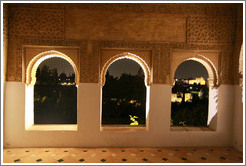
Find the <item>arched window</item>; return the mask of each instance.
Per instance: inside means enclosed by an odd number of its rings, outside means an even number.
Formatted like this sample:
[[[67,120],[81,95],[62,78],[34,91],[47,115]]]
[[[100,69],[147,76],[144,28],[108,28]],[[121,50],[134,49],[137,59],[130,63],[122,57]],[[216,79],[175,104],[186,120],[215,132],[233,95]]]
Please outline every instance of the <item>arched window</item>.
[[[39,66],[36,72],[36,82],[34,86],[34,124],[77,124],[77,89],[75,81],[75,73],[72,66],[65,60],[61,58],[50,58],[43,61]]]
[[[209,77],[207,69],[199,62],[192,60],[187,60],[180,64],[177,68],[175,72],[174,84],[172,89],[171,108],[171,126],[208,126],[208,119],[209,101],[208,103],[209,97]]]
[[[146,125],[146,112],[148,105],[146,101],[146,97],[148,94],[147,86],[146,82],[147,78],[145,76],[146,71],[142,67],[136,60],[128,57],[121,57],[114,60],[106,67],[105,73],[105,82],[102,88],[102,125],[122,125],[141,126]]]
[[[140,128],[145,130],[148,125],[149,101],[149,86],[151,83],[151,79],[150,70],[148,66],[144,60],[137,55],[126,52],[121,54],[116,55],[110,58],[103,64],[102,69],[100,75],[100,83],[102,88],[101,95],[102,93],[101,108],[101,118],[102,130],[107,130],[105,127],[122,125],[127,126],[142,126],[145,128]]]
[[[79,81],[79,74],[76,66],[72,59],[60,52],[51,50],[53,51],[47,51],[39,54],[33,58],[31,60],[28,64],[26,69],[25,108],[25,129],[29,130],[47,130],[77,130],[77,125],[70,125],[73,124],[77,124],[77,88]],[[38,124],[51,124],[49,125],[40,125]],[[61,126],[60,124],[67,124]],[[53,124],[59,124],[58,126]]]

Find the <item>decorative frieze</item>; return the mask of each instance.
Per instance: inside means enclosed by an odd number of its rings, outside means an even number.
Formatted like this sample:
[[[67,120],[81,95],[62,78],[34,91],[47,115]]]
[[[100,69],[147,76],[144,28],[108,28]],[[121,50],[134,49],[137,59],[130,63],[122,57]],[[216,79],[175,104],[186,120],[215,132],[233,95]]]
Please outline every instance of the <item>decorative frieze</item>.
[[[131,48],[144,49],[148,49],[152,47],[152,44],[149,42],[137,41],[139,42],[129,41],[103,41],[101,42],[100,43],[101,47],[106,48]]]
[[[151,69],[153,73],[153,84],[169,84],[172,80],[171,76],[170,69],[172,50],[220,50],[220,64],[218,68],[219,77],[222,84],[233,84],[233,79],[232,60],[232,47],[228,45],[206,45],[196,44],[174,43],[160,43],[138,42],[104,41],[88,41],[70,40],[30,39],[20,39],[16,38],[17,40],[11,39],[11,43],[10,46],[11,50],[9,54],[10,58],[8,60],[8,81],[22,81],[22,65],[23,61],[22,56],[22,45],[45,46],[76,46],[80,48],[80,59],[79,57],[80,65],[80,82],[85,83],[98,83],[99,79],[99,72],[100,68],[99,59],[99,50],[105,48],[109,48],[145,50],[147,49],[151,51],[152,56],[152,65]]]
[[[234,40],[235,28],[235,17],[230,16],[228,17],[208,17],[192,16],[188,18],[187,23],[187,43],[192,44],[192,43],[209,44],[232,44]]]
[[[6,38],[8,37],[8,8],[7,4],[3,4],[3,37]]]
[[[228,4],[228,6],[210,6],[206,7],[205,12],[206,15],[215,16],[231,16],[235,14],[236,13],[235,6],[235,5]]]
[[[228,46],[229,47],[223,47],[221,50],[221,54],[220,58],[221,56],[220,62],[221,66],[220,75],[221,83],[224,84],[233,84],[234,80],[233,75],[234,71],[233,73],[233,51],[232,47]]]
[[[237,14],[236,23],[237,21],[236,30],[236,37],[234,45],[234,56],[233,60],[234,74],[234,84],[237,84],[242,85],[243,73],[243,53],[242,49],[243,45],[243,4],[238,4],[237,9]]]
[[[20,80],[22,79],[18,80],[17,78],[18,76],[16,72],[17,68],[21,67],[22,70],[21,63],[22,65],[21,60],[17,66],[17,58],[18,56],[21,57],[21,52],[18,47],[22,46],[21,45],[21,39],[19,38],[14,38],[14,40],[11,40],[11,38],[9,38],[8,50],[7,63],[7,81],[22,81]]]
[[[80,69],[80,82],[85,83],[98,83],[99,77],[99,53],[98,42],[94,41],[89,41],[85,42],[82,42],[81,45],[81,50]]]
[[[3,37],[3,43],[2,50],[3,48],[2,57],[2,62],[3,60],[2,67],[3,72],[2,79],[4,81],[6,81],[7,66],[7,62],[8,46],[8,6],[7,4],[3,4],[3,35],[2,33]]]
[[[205,8],[200,5],[184,4],[171,4],[166,3],[152,4],[154,3],[144,4],[139,3],[133,4],[129,4],[123,3],[125,4],[75,4],[71,4],[70,7],[74,7],[82,9],[98,10],[102,10],[121,11],[130,11],[134,12],[151,13],[159,13],[178,14],[204,14],[205,10],[204,11]]]
[[[9,19],[9,34],[12,36],[22,36],[26,38],[43,38],[60,39],[64,38],[64,10],[60,9],[56,9],[30,8],[10,8],[10,13],[11,15]]]
[[[215,3],[212,4],[208,3],[204,4],[198,3],[181,3],[183,4],[175,3],[121,3],[113,3],[109,4],[101,3],[72,3],[68,4],[60,3],[62,4],[54,3],[22,3],[16,4],[11,4],[12,7],[21,7],[44,8],[53,8],[57,9],[72,8],[70,9],[76,8],[88,10],[95,10],[114,11],[131,12],[154,13],[177,14],[184,14],[207,15],[230,15],[235,13],[235,9],[233,4],[229,4]]]
[[[233,78],[231,71],[233,64],[233,42],[240,40],[242,29],[242,6],[236,10],[238,5],[232,4],[179,4],[163,3],[157,4],[153,3],[143,4],[139,3],[133,4],[86,4],[82,3],[76,4],[8,4],[9,10],[9,15],[6,19],[6,7],[4,7],[3,36],[9,36],[8,57],[8,66],[7,73],[9,81],[22,81],[23,64],[25,60],[22,56],[22,48],[24,45],[41,46],[75,46],[80,48],[79,68],[80,72],[80,82],[89,83],[98,83],[99,79],[100,59],[100,50],[106,48],[149,50],[151,51],[151,61],[152,65],[151,70],[153,74],[153,83],[168,84],[172,81],[170,71],[171,57],[173,49],[186,50],[220,50],[220,65],[218,71],[221,75],[222,83],[232,84]],[[80,17],[84,19],[84,15],[94,27],[92,31],[87,21],[81,23],[73,20],[69,25],[69,19],[78,17],[81,22]],[[105,17],[102,13],[110,15],[113,11],[117,11],[106,23],[100,19]],[[237,30],[237,37],[235,40],[235,23],[240,26]],[[90,19],[96,10],[95,21]],[[87,24],[87,30],[82,31],[78,28],[85,28]],[[66,32],[65,29],[65,18],[66,20]],[[137,18],[140,22],[135,22]],[[69,15],[70,12],[75,15]],[[136,18],[132,16],[140,16]],[[173,18],[180,21],[176,21]]]
[[[88,39],[84,40],[64,39],[65,35],[64,18],[64,8],[54,9],[43,8],[13,7],[12,5],[9,19],[10,23],[9,31],[10,36],[10,40],[8,64],[8,81],[22,81],[22,64],[23,66],[22,49],[22,45],[45,46],[78,46],[80,49],[80,82],[91,83],[97,83],[99,79],[99,50],[103,48],[120,48],[147,49],[152,51],[152,63],[153,83],[169,84],[172,79],[170,75],[171,54],[173,49],[196,50],[221,50],[221,75],[222,83],[226,83],[231,84],[233,79],[229,71],[232,66],[231,62],[232,58],[232,51],[224,48],[231,46],[234,40],[234,25],[235,21],[234,16],[189,16],[187,20],[187,30],[186,37],[187,43],[183,42],[159,42],[137,41],[133,40],[129,41],[99,40],[94,40],[88,41]],[[166,11],[169,13],[176,13],[172,11],[179,10],[186,13],[187,5],[174,5],[169,4],[162,6],[163,4],[146,7],[143,5],[141,9],[145,12],[151,12],[152,8],[156,10],[160,10],[166,7]],[[82,4],[76,7],[88,9],[93,8],[105,10],[110,6],[114,8],[114,10],[125,10],[121,5],[117,6],[104,4],[100,5]],[[202,5],[198,6],[200,9],[205,7]],[[208,13],[208,6],[206,6]],[[136,4],[134,5],[140,7]]]
[[[23,77],[22,74],[23,74],[22,71],[24,60],[22,56],[23,55],[22,50],[23,52],[22,48],[24,45],[41,46],[73,46],[80,47],[80,41],[73,40],[69,40],[49,39],[26,39],[18,37],[10,37],[9,51],[8,56],[8,63],[7,80],[10,81],[16,81],[21,82]]]
[[[170,44],[153,44],[153,83],[158,84],[169,84],[170,82],[170,66],[171,48]]]
[[[153,83],[159,84],[163,83],[165,79],[161,75],[163,71],[160,70],[161,66],[161,58],[162,48],[162,44],[153,44]]]

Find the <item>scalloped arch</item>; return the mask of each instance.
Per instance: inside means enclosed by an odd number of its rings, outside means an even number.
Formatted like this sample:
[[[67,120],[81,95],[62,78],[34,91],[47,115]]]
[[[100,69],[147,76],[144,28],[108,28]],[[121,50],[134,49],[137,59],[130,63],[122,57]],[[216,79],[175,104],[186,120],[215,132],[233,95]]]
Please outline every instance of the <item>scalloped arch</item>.
[[[74,70],[75,74],[75,81],[77,86],[79,83],[79,74],[77,68],[75,64],[72,60],[71,58],[70,58],[66,55],[60,52],[53,50],[49,51],[43,52],[34,57],[29,63],[26,70],[26,84],[29,85],[34,85],[36,81],[36,73],[37,69],[41,62],[42,62],[47,59],[55,57],[61,58],[67,61],[71,64]]]
[[[207,69],[209,77],[209,85],[213,87],[218,87],[220,84],[218,72],[216,69],[216,68],[212,62],[213,61],[211,61],[206,57],[200,54],[194,54],[196,55],[192,56],[189,58],[186,57],[182,58],[179,59],[179,64],[178,62],[176,66],[174,66],[175,71],[176,71],[177,67],[183,62],[188,60],[192,60],[196,61],[200,63]],[[174,74],[176,73],[174,72],[172,76],[172,78],[174,78]]]
[[[119,54],[118,54],[110,58],[103,66],[102,71],[101,69],[100,80],[100,85],[103,86],[104,86],[105,82],[105,77],[108,67],[114,62],[120,59],[124,59],[125,58],[130,59],[138,63],[142,68],[144,72],[145,76],[145,84],[148,86],[150,86],[152,83],[151,73],[149,68],[147,64],[143,59],[136,55],[128,52],[123,53]]]

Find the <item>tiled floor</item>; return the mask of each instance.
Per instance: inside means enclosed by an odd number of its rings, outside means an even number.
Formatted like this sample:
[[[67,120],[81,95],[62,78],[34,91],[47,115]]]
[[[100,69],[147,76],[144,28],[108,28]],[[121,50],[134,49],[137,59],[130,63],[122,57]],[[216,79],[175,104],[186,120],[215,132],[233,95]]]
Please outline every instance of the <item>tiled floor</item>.
[[[3,162],[6,163],[243,163],[243,154],[235,149],[230,147],[198,147],[188,148],[7,148],[3,149]]]

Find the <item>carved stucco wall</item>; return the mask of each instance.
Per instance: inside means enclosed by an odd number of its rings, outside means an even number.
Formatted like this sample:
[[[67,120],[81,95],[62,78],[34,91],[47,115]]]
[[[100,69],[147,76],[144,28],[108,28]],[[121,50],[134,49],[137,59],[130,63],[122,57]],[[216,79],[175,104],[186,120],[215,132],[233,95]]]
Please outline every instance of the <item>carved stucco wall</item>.
[[[3,81],[7,80],[6,79],[7,67],[7,62],[8,46],[8,8],[7,4],[4,4],[3,7]]]
[[[106,79],[105,81],[105,76],[109,66],[115,61],[122,58],[127,58],[132,60],[138,63],[142,68],[145,74],[145,82],[147,86],[150,86],[152,83],[152,70],[151,72],[152,66],[152,60],[151,51],[142,49],[141,50],[133,49],[117,49],[113,48],[115,49],[104,49],[100,50],[100,79],[99,81],[101,86],[104,86]]]
[[[190,16],[192,17],[188,17],[187,24],[187,43],[207,43],[218,44],[223,43],[228,44],[232,44],[232,43],[234,39],[234,31],[235,33],[234,26],[235,18],[232,16],[226,16],[208,17],[194,16]]]
[[[186,15],[175,15],[156,13],[145,13],[123,12],[101,11],[96,10],[66,9],[66,14],[65,37],[74,39],[95,40],[117,40],[140,41],[155,41],[178,42],[185,42],[186,24]]]
[[[220,82],[218,74],[219,65],[218,60],[219,52],[216,50],[201,50],[203,51],[197,50],[174,50],[171,59],[172,57],[171,72],[171,77],[174,78],[176,69],[181,63],[187,60],[194,60],[202,64],[207,70],[209,78],[207,79],[209,79],[208,83],[209,87],[218,87],[220,84]],[[173,80],[172,78],[171,85],[173,85],[175,81],[174,79]]]
[[[10,8],[10,14],[11,12],[9,23],[10,21],[9,27],[10,35],[13,36],[21,36],[27,38],[63,38],[64,34],[64,10],[50,9],[45,9],[35,8],[37,9],[29,8],[24,8],[21,7],[17,8]]]
[[[79,47],[80,53],[80,82],[93,83],[98,83],[100,66],[99,59],[99,54],[100,50],[105,48],[138,49],[147,49],[151,50],[153,67],[153,83],[163,84],[169,84],[172,80],[170,71],[171,57],[173,49],[196,50],[220,50],[218,71],[222,84],[233,84],[234,80],[232,66],[233,68],[233,54],[234,50],[233,43],[235,39],[236,9],[234,4],[57,4],[10,4],[9,29],[9,44],[7,81],[22,81],[22,68],[23,64],[22,53],[24,45],[41,46],[75,46]],[[119,25],[114,27],[105,25],[102,29],[98,29],[98,34],[90,40],[86,39],[87,34],[80,33],[80,37],[70,35],[72,28],[72,27],[65,23],[68,19],[73,20],[73,16],[66,15],[74,9],[76,9],[78,17],[82,11],[83,12],[101,11],[106,12],[110,15],[116,13],[121,16],[127,13],[131,13],[131,15],[141,15],[141,13],[150,19],[150,12],[153,18],[153,22],[155,16],[168,17],[175,13],[175,18],[179,17],[185,20],[185,34],[181,31],[177,33],[182,38],[164,38],[159,34],[152,38],[148,36],[135,36],[130,34],[135,32],[130,29],[126,39],[110,37],[106,38],[107,34],[114,28],[118,31],[120,31]],[[156,29],[166,27],[162,24],[160,27],[155,26],[153,30]],[[96,20],[87,20],[89,25]],[[131,26],[137,23],[132,19]],[[115,16],[113,22],[119,22]],[[101,32],[103,37],[99,38]],[[68,27],[70,32],[66,32]],[[79,30],[75,28],[75,33]]]
[[[22,45],[41,45],[50,46],[55,45],[53,46],[61,45],[57,42],[53,43],[54,39],[61,39],[60,43],[67,43],[64,41],[62,41],[64,34],[64,10],[54,9],[29,8],[17,7],[9,7],[9,42],[8,65],[8,71],[7,69],[8,77],[8,81],[22,81],[22,67],[23,63],[22,54]]]
[[[216,3],[212,4],[208,3],[204,4],[198,3],[189,3],[185,4],[185,3],[180,4],[176,3],[161,3],[151,4],[139,3],[133,4],[135,3],[129,4],[125,3],[119,4],[112,3],[110,4],[92,3],[88,4],[84,3],[62,4],[50,4],[45,3],[41,4],[36,3],[30,4],[25,3],[22,3],[18,4],[12,4],[13,7],[22,7],[43,8],[48,8],[63,9],[68,8],[72,9],[76,8],[81,9],[96,10],[105,11],[127,11],[145,13],[156,13],[177,14],[189,14],[200,15],[219,16],[223,15],[224,16],[228,15],[229,16],[233,14],[234,14],[235,10],[234,6],[235,4],[228,3],[222,4],[224,3]]]
[[[236,32],[234,46],[234,53],[233,63],[234,69],[234,84],[240,84],[240,81],[242,81],[242,72],[240,75],[240,67],[239,69],[240,64],[240,55],[242,50],[243,38],[243,5],[239,5],[238,3],[237,9],[236,26],[235,25]],[[242,65],[241,63],[241,67]],[[241,62],[242,63],[242,61]]]
[[[58,47],[43,46],[37,47],[39,46],[24,46],[23,49],[23,54],[22,58],[24,59],[23,69],[22,72],[27,74],[23,74],[23,82],[24,82],[29,85],[29,84],[34,85],[36,81],[36,72],[37,68],[36,63],[42,63],[37,61],[41,60],[39,59],[44,59],[44,60],[50,56],[51,57],[57,56],[56,57],[65,59],[73,68],[75,75],[75,81],[77,85],[78,85],[80,81],[79,68],[80,70],[79,57],[79,47],[69,47],[61,46],[63,47],[57,46]],[[67,56],[65,55],[69,55],[69,57]]]

